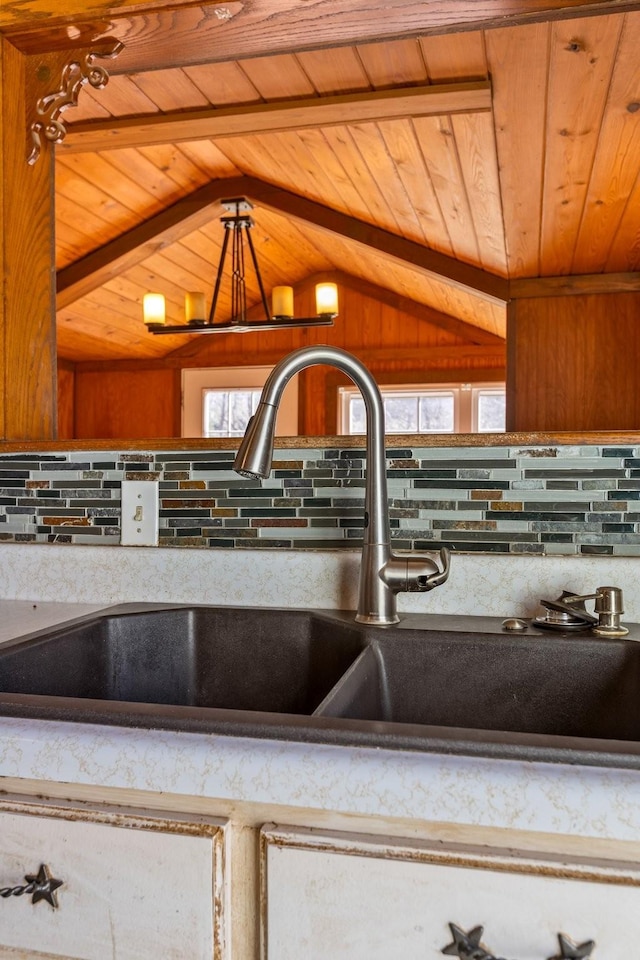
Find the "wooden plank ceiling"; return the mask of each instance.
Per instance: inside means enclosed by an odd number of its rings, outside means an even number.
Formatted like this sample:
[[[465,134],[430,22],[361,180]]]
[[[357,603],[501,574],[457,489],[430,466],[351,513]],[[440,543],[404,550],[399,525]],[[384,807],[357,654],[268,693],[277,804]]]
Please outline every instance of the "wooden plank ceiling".
[[[256,202],[254,238],[266,288],[337,270],[393,291],[494,334],[505,336],[505,302],[491,288],[510,279],[638,271],[640,260],[640,13],[633,12],[461,33],[114,75],[103,90],[83,89],[78,107],[65,113],[69,133],[56,158],[56,258],[61,287],[70,285],[75,263],[86,284],[60,293],[58,340],[60,356],[72,360],[159,358],[185,345],[185,337],[150,337],[141,320],[141,299],[146,290],[158,290],[167,296],[169,322],[182,322],[184,290],[203,290],[210,297],[222,236],[220,204],[213,202],[191,229],[169,229],[149,237],[141,227],[213,181],[245,177],[340,215],[340,230],[330,218],[291,216],[273,203]],[[383,120],[344,105],[347,123],[316,108],[333,96],[366,99],[362,94],[456,84],[480,88],[490,81],[490,108],[429,114],[421,98],[402,115]],[[248,116],[245,133],[222,126],[212,136],[198,123],[201,113],[240,107]],[[94,251],[103,264],[102,273],[82,272],[82,259]],[[378,228],[389,241],[371,245],[363,224]],[[270,128],[255,130],[267,108],[280,118]],[[167,122],[179,110],[178,120],[193,120],[172,143],[177,129]],[[119,125],[126,120],[129,140],[117,148]],[[137,255],[122,236],[143,244]],[[439,274],[428,254],[441,254]],[[229,319],[227,298],[217,319]],[[171,134],[157,133],[158,116]],[[302,100],[299,114],[285,107]]]

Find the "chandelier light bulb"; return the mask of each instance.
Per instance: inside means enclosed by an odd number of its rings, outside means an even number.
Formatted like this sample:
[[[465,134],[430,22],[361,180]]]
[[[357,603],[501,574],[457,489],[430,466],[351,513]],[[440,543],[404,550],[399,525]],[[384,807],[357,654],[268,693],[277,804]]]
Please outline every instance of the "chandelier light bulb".
[[[148,325],[165,325],[166,320],[165,301],[164,295],[156,293],[146,293],[143,298],[143,315],[144,323]]]

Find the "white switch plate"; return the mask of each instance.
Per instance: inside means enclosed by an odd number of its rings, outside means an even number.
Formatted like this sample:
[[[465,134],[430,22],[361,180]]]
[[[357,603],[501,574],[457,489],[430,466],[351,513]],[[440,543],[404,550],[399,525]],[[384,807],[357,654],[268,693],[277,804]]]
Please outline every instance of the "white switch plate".
[[[121,484],[121,545],[158,545],[159,511],[159,481],[131,481],[123,480]]]

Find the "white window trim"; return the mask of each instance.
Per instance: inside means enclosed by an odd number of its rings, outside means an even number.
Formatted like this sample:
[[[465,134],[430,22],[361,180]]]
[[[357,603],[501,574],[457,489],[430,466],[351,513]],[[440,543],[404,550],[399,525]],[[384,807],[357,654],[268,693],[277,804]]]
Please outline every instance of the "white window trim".
[[[186,368],[182,370],[182,405],[181,432],[183,437],[203,437],[203,402],[204,392],[208,389],[262,389],[272,367],[268,366],[253,367]],[[276,427],[276,434],[280,436],[298,436],[298,378],[292,378],[285,388],[279,410]]]
[[[483,432],[478,429],[477,424],[479,397],[481,393],[504,393],[505,384],[500,382],[483,382],[471,383],[456,382],[452,383],[424,384],[378,385],[383,399],[418,394],[454,394],[454,433],[466,433]],[[350,435],[349,422],[349,406],[351,398],[360,396],[360,392],[354,384],[339,388],[338,403],[338,418],[337,431],[339,435]],[[444,431],[428,431],[433,435],[450,433]],[[406,431],[411,434],[417,431]]]
[[[208,438],[242,438],[246,428],[246,422],[239,432],[235,431],[218,432],[208,433],[207,428],[207,399],[213,395],[219,394],[226,398],[227,414],[227,420],[231,421],[231,398],[239,393],[251,395],[251,406],[250,417],[254,414],[260,400],[261,393],[260,389],[248,387],[208,387],[203,388],[201,400],[202,422],[202,436]]]

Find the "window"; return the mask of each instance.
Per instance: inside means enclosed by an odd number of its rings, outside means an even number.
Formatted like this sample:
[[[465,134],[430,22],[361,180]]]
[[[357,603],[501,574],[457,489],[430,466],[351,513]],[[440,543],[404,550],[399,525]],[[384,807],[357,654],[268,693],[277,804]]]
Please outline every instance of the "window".
[[[261,390],[223,389],[205,389],[203,391],[203,428],[202,435],[207,438],[243,436],[250,418],[257,408],[261,394]]]
[[[472,420],[472,427],[470,432],[504,432],[506,420],[506,396],[504,386],[471,388],[474,406]]]
[[[450,384],[434,387],[416,385],[399,387],[386,386],[380,387],[385,413],[385,430],[390,434],[501,432],[505,431],[505,390],[503,384]],[[338,432],[344,434],[358,434],[366,432],[366,423],[364,402],[357,388],[352,386],[339,388],[339,417]]]
[[[256,409],[263,385],[271,371],[271,367],[222,367],[218,368],[187,368],[182,371],[183,407],[182,414],[182,437],[241,437],[244,433],[249,418]],[[296,436],[298,432],[298,378],[292,378],[285,388],[277,417],[276,433],[280,436]]]

